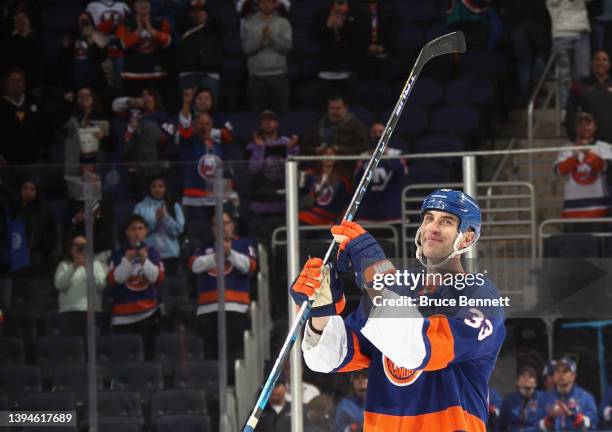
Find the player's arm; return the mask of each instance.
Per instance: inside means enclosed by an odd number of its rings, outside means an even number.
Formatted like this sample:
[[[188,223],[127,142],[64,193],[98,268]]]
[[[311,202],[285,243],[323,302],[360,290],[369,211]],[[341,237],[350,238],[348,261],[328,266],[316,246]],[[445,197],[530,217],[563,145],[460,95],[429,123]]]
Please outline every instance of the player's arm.
[[[348,371],[362,369],[369,365],[369,358],[366,339],[358,333],[361,324],[358,313],[354,313],[346,319],[346,323],[339,315],[345,307],[345,300],[342,287],[342,281],[335,271],[323,266],[321,258],[313,258],[308,260],[291,289],[290,293],[297,307],[310,298],[314,300],[310,319],[306,326],[302,347],[306,363],[312,370],[320,372]]]

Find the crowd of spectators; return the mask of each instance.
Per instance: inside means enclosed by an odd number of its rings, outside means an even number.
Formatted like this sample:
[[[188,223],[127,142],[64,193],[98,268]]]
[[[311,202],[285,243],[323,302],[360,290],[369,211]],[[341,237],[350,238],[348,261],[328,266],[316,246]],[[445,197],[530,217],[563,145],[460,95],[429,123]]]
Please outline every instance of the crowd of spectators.
[[[552,48],[557,54],[566,127],[570,141],[590,146],[581,152],[560,154],[555,171],[566,178],[565,216],[605,216],[609,205],[604,173],[606,155],[597,141],[612,142],[608,114],[612,108],[609,54],[611,3],[604,0],[601,14],[588,9],[586,0],[432,1],[434,12],[422,22],[405,23],[405,4],[389,0],[321,0],[309,9],[288,0],[254,0],[222,1],[193,0],[65,1],[56,15],[49,12],[57,3],[13,0],[1,5],[0,68],[3,77],[0,104],[0,182],[2,230],[16,239],[2,256],[2,275],[11,278],[14,291],[40,278],[54,279],[61,335],[84,336],[86,307],[85,246],[85,211],[80,184],[85,180],[97,184],[102,194],[93,203],[95,308],[99,332],[142,334],[149,359],[167,311],[161,293],[165,277],[179,276],[188,281],[199,334],[206,340],[207,356],[216,357],[217,312],[213,178],[218,168],[227,182],[223,219],[229,351],[240,356],[243,331],[249,327],[248,310],[257,264],[256,243],[269,249],[272,231],[285,224],[284,162],[287,157],[302,154],[326,156],[369,154],[383,132],[391,101],[383,91],[402,86],[406,71],[399,69],[412,61],[423,41],[451,30],[463,30],[471,51],[501,48],[513,65],[517,92],[508,92],[496,77],[484,77],[499,101],[525,105]],[[331,225],[342,215],[365,164],[325,160],[301,167],[299,222],[308,225]],[[358,216],[362,221],[397,224],[401,221],[400,192],[410,179],[411,166],[406,159],[388,159],[380,162]],[[317,395],[306,406],[309,431],[331,431],[335,411],[335,430],[359,430],[367,377],[357,374],[351,378],[351,394],[335,408],[327,394]],[[416,133],[400,124],[386,154],[397,155],[413,149],[426,127]],[[447,81],[466,66],[455,56],[425,77]],[[287,381],[281,380],[271,399],[274,423],[286,412]],[[321,110],[298,130],[287,120],[293,112]],[[532,387],[532,373],[519,374],[520,387]],[[484,119],[495,103],[472,107]],[[433,120],[432,111],[418,107],[410,112]],[[478,132],[459,135],[469,148]],[[611,410],[603,408],[601,417],[609,422]],[[442,106],[442,97],[431,106]]]

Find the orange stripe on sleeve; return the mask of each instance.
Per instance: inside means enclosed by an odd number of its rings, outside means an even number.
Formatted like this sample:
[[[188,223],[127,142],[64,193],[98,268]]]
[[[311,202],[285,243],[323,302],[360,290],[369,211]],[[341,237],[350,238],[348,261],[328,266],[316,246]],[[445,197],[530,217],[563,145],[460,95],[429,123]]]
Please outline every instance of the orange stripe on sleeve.
[[[569,158],[557,164],[557,170],[559,174],[559,175],[563,176],[568,174],[574,171],[578,166],[578,162],[577,157],[573,156]]]
[[[454,358],[454,341],[448,320],[444,315],[434,315],[428,318],[429,324],[426,334],[430,344],[430,359],[423,370],[432,371],[445,368]]]
[[[141,313],[154,308],[158,305],[158,301],[155,299],[147,299],[125,304],[119,304],[113,305],[112,310],[112,315],[130,315],[134,314]]]
[[[352,358],[345,366],[338,370],[338,372],[347,372],[364,369],[369,367],[370,363],[370,359],[362,353],[360,347],[359,342],[357,336],[353,333],[351,333],[352,338],[353,342],[353,347],[354,353]]]
[[[591,166],[594,171],[599,172],[603,172],[604,170],[605,164],[604,160],[597,155],[597,154],[590,152],[586,155],[585,162],[586,163]]]
[[[225,302],[232,302],[244,304],[250,304],[250,295],[248,292],[244,292],[232,290],[225,290]],[[218,301],[218,293],[215,289],[215,291],[211,291],[203,292],[199,294],[199,304],[201,305],[214,303]]]
[[[444,432],[457,431],[482,432],[486,431],[486,426],[482,419],[465,411],[460,406],[453,406],[441,411],[413,416],[396,416],[392,415],[375,413],[366,411],[364,415],[364,432],[389,432],[412,431],[431,431]]]

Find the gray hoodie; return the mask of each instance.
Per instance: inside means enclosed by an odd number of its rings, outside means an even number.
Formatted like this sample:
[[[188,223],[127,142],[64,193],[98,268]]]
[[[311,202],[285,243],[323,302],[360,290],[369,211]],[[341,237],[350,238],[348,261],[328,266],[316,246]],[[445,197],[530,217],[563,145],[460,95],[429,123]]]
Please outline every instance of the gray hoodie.
[[[288,20],[276,15],[266,18],[260,12],[243,21],[241,36],[243,50],[248,57],[248,69],[250,75],[263,76],[269,76],[285,74],[287,71],[287,64],[286,57],[292,45],[292,31],[291,26]],[[270,39],[264,39],[263,34],[263,30],[267,24],[272,34]]]

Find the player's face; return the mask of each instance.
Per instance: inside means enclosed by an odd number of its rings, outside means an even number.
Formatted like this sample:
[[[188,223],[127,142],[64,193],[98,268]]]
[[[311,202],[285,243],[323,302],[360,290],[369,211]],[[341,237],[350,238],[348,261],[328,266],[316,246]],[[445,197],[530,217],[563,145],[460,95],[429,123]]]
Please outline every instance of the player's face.
[[[556,386],[566,386],[570,385],[574,383],[576,377],[576,373],[571,371],[566,365],[561,365],[556,367],[553,375]]]
[[[164,182],[164,181],[158,179],[158,180],[153,181],[150,188],[150,193],[153,198],[158,200],[163,199],[166,193],[166,186]]]
[[[128,227],[125,232],[127,238],[131,245],[134,246],[139,243],[142,243],[146,237],[147,233],[147,227],[143,223],[139,222],[132,222]]]
[[[37,190],[35,185],[31,182],[25,182],[22,187],[21,190],[21,198],[22,202],[26,203],[32,201],[36,198],[37,194]]]
[[[455,216],[446,212],[431,210],[424,214],[421,230],[420,239],[424,256],[429,259],[444,259],[453,252],[453,244],[458,234],[459,219]]]
[[[225,239],[230,239],[234,237],[234,233],[235,227],[234,223],[231,218],[227,213],[223,213],[224,233]],[[213,236],[216,237],[217,229],[215,225],[215,220],[214,216],[211,220],[211,227]]]
[[[156,106],[156,102],[155,97],[152,93],[146,90],[142,92],[142,97],[144,104],[144,110],[147,112],[151,112],[155,111]]]
[[[258,7],[261,13],[265,15],[271,14],[276,8],[276,0],[259,0],[258,3]]]

